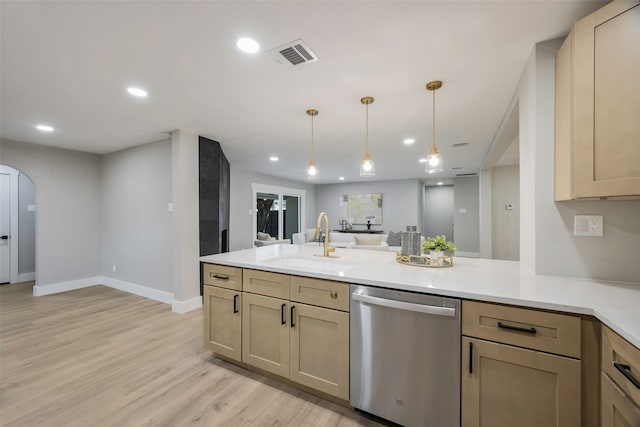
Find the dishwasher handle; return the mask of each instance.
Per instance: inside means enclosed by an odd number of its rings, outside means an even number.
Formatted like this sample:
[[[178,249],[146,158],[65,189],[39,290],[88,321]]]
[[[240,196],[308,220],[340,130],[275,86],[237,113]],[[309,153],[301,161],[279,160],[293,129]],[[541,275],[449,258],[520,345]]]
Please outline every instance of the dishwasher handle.
[[[370,304],[375,305],[411,311],[442,316],[452,317],[456,317],[456,309],[454,308],[428,305],[412,303],[377,297],[353,293],[352,296],[352,300],[358,301]]]

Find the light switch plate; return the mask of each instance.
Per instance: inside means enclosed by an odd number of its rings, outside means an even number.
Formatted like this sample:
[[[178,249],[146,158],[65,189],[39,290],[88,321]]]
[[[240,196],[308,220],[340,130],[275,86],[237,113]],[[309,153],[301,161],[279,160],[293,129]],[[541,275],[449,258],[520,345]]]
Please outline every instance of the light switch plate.
[[[574,215],[574,236],[596,236],[600,237],[603,236],[603,215]]]

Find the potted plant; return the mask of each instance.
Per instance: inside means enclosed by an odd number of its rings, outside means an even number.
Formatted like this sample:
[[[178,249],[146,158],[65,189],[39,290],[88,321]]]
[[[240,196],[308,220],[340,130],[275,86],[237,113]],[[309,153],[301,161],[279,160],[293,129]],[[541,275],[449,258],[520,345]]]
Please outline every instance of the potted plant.
[[[427,237],[422,245],[422,251],[427,254],[432,261],[433,262],[439,265],[443,265],[446,257],[453,258],[453,252],[457,249],[453,242],[447,241],[445,235],[438,235],[435,237]]]

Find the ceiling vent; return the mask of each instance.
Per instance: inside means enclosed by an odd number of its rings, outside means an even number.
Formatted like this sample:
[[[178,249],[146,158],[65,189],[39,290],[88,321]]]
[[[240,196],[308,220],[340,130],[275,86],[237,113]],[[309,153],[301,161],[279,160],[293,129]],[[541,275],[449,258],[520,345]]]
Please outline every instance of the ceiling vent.
[[[460,174],[456,174],[457,177],[461,177],[474,176],[478,176],[478,173],[462,173]]]
[[[299,39],[269,51],[266,53],[274,55],[277,62],[284,66],[290,67],[318,61],[318,57],[313,52],[301,39]]]
[[[456,148],[463,147],[468,145],[470,144],[465,142],[463,143],[459,143],[453,144],[453,147]]]

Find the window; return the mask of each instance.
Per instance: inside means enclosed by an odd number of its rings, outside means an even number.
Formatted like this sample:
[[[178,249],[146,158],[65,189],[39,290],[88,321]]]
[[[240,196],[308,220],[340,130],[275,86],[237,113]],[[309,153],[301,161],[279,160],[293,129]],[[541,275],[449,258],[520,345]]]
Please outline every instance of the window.
[[[304,229],[304,215],[305,191],[303,190],[258,184],[252,183],[253,196],[252,199],[254,216],[253,225],[253,236],[256,237],[258,232],[262,232],[267,233],[273,237],[279,239],[291,239],[293,234],[298,232]]]

